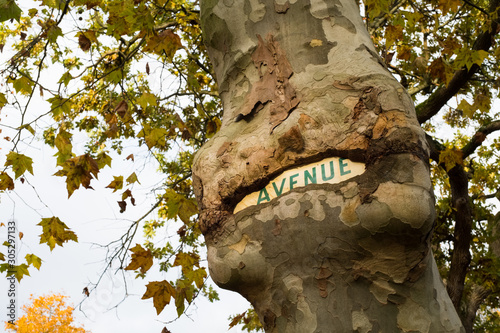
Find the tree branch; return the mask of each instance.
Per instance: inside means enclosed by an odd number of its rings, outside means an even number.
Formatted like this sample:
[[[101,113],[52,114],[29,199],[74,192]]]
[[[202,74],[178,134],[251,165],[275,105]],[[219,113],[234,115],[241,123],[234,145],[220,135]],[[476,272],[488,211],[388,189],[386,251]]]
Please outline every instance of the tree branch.
[[[500,130],[500,120],[495,120],[489,124],[481,127],[477,131],[469,142],[462,148],[463,158],[465,158],[471,155],[481,145],[488,135],[496,131]]]
[[[476,63],[469,70],[465,67],[460,70],[456,71],[453,77],[447,86],[442,85],[425,101],[420,104],[416,107],[417,118],[420,123],[423,123],[431,118],[438,113],[443,106],[461,89],[465,87],[474,74],[478,72],[480,68]],[[489,29],[478,36],[473,46],[473,50],[481,50],[488,51],[492,45],[493,38],[497,33],[498,21],[492,21]],[[500,6],[500,0],[492,0],[490,4],[489,12],[495,12]]]

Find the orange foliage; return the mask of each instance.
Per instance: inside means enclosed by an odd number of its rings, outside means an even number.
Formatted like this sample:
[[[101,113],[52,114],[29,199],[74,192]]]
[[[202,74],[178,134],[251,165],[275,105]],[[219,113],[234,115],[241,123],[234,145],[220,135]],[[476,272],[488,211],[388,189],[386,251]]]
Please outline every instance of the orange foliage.
[[[6,323],[5,329],[12,330],[17,333],[30,333],[39,332],[62,333],[91,333],[82,328],[74,326],[73,309],[71,306],[67,306],[65,300],[67,296],[56,294],[46,295],[36,298],[32,295],[30,296],[31,304],[21,306],[24,314],[13,324]]]

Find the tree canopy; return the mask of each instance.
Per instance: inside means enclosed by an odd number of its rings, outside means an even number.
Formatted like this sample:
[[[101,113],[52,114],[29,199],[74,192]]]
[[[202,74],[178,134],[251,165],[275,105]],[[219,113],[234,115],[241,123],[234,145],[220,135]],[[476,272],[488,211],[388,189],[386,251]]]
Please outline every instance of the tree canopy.
[[[211,65],[204,49],[199,19],[199,2],[191,0],[44,0],[28,2],[0,0],[0,49],[4,60],[0,65],[0,127],[4,149],[0,174],[0,191],[16,191],[16,187],[36,176],[29,143],[38,139],[55,152],[54,176],[64,178],[69,199],[76,190],[91,189],[102,168],[111,168],[114,175],[107,186],[117,198],[116,210],[123,213],[135,203],[134,190],[140,186],[138,173],[123,174],[111,164],[130,145],[137,145],[138,153],[125,157],[131,162],[139,154],[154,156],[164,183],[151,210],[158,214],[154,219],[140,219],[131,223],[129,231],[114,244],[108,260],[143,277],[156,261],[162,271],[180,270],[178,280],[150,282],[143,298],[152,298],[158,314],[173,300],[179,316],[197,296],[218,297],[206,283],[207,269],[200,263],[203,241],[196,218],[197,210],[190,177],[193,154],[220,128],[221,107]],[[449,294],[468,331],[487,332],[499,328],[500,244],[496,200],[500,199],[498,150],[500,142],[496,133],[500,128],[496,106],[499,94],[499,0],[367,0],[359,5],[367,28],[384,63],[414,99],[418,119],[427,133],[438,216],[433,237],[433,250]],[[41,228],[41,242],[53,249],[78,238],[71,230],[71,221],[62,221],[56,216],[47,216],[36,222]],[[174,220],[182,222],[177,240],[159,246],[152,241],[155,232]],[[144,228],[145,244],[134,244],[138,227]],[[35,263],[28,261],[18,266],[18,279]],[[250,317],[242,315],[236,317],[255,328]],[[83,145],[76,147],[75,136],[86,138]],[[8,265],[0,262],[0,271],[7,271]]]
[[[74,309],[70,306],[66,305],[66,296],[58,294],[53,294],[36,297],[32,294],[30,297],[31,304],[22,305],[24,315],[18,318],[14,324],[8,323],[5,324],[5,329],[12,332],[14,331],[19,333],[42,332],[65,333],[91,333],[88,331],[75,325],[73,315]]]

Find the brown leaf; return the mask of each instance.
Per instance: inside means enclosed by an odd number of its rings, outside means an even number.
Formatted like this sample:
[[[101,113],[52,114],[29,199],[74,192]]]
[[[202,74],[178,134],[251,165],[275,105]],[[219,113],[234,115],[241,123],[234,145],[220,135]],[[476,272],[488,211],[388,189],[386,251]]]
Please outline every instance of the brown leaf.
[[[172,333],[165,327],[164,327],[161,332],[162,333]]]
[[[25,32],[21,32],[20,35],[21,40],[24,41],[26,38],[27,34]]]
[[[91,42],[89,38],[88,38],[82,33],[81,33],[78,40],[80,48],[85,52],[89,50],[91,46]]]
[[[126,159],[126,160],[130,160],[134,161],[134,154],[131,154],[127,156]]]
[[[115,112],[123,119],[128,110],[128,105],[126,101],[125,100],[121,100],[115,108],[114,111]]]
[[[22,239],[24,235],[23,232],[19,232],[19,240],[21,240]]]
[[[122,213],[126,211],[126,209],[127,203],[124,201],[119,201],[117,202],[120,208],[120,213]]]
[[[229,329],[230,329],[237,325],[242,319],[246,314],[246,311],[234,317],[230,323],[229,324]]]
[[[150,70],[149,63],[146,63],[146,72],[149,76],[150,73]]]
[[[89,297],[90,293],[87,287],[84,288],[82,293],[88,297]]]
[[[3,52],[4,44],[1,44],[0,42],[0,52]]]

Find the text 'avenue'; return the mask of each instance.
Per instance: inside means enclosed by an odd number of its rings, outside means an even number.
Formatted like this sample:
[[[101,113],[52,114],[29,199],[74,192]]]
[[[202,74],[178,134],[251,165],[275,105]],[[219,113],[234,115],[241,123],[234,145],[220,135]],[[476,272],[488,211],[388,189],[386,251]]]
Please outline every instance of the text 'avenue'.
[[[265,187],[259,191],[247,195],[235,208],[234,213],[238,212],[245,208],[267,202],[295,188],[304,187],[311,184],[335,184],[361,174],[365,171],[365,165],[362,163],[354,162],[349,160],[336,157],[331,157],[318,162],[298,167],[294,169],[288,170],[273,180]]]

